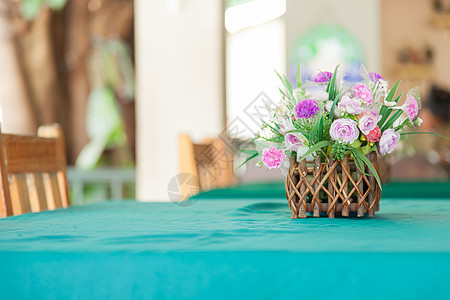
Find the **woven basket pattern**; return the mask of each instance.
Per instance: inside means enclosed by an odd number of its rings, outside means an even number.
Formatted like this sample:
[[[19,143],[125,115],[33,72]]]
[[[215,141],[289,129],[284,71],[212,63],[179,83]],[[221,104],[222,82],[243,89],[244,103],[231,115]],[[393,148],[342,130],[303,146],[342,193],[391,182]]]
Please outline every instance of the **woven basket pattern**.
[[[365,167],[365,173],[360,172],[356,167],[354,161],[346,156],[340,161],[329,158],[327,162],[321,162],[320,157],[316,156],[314,161],[305,161],[297,162],[295,157],[291,157],[289,172],[286,177],[285,185],[287,198],[291,212],[291,218],[307,218],[307,213],[311,213],[315,217],[320,217],[324,212],[331,218],[338,216],[346,216],[355,215],[360,218],[367,213],[372,218],[379,209],[379,203],[381,196],[381,190],[374,176],[371,176],[370,168]],[[377,154],[373,152],[366,155],[378,171],[377,158]]]

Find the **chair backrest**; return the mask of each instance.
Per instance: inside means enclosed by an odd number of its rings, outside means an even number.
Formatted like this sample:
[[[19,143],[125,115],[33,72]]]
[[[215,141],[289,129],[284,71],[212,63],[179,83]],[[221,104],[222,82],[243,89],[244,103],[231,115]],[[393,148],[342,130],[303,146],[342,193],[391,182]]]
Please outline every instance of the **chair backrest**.
[[[183,190],[184,185],[179,188],[182,195],[192,195],[192,185],[199,191],[212,189],[231,185],[235,183],[233,159],[233,153],[222,139],[207,139],[201,144],[197,144],[193,143],[188,135],[181,135],[179,138],[180,152],[180,169],[181,173],[193,175],[190,181],[190,190]]]
[[[40,126],[37,136],[26,136],[10,134],[1,134],[0,164],[1,186],[1,194],[0,217],[4,217],[32,212],[36,212],[70,206],[68,188],[64,139],[61,128],[58,124]]]

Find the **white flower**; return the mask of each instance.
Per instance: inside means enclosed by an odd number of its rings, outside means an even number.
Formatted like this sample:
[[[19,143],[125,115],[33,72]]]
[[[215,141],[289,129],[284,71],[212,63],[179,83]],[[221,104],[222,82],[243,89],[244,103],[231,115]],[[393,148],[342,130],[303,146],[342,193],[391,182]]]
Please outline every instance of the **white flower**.
[[[338,106],[341,110],[346,112],[350,114],[359,114],[364,110],[361,106],[361,101],[358,99],[348,97],[350,96],[344,95],[346,96],[343,96],[338,105]]]
[[[383,79],[379,79],[374,87],[373,96],[375,102],[381,102],[381,98],[386,96],[388,94],[389,88],[387,81]],[[386,100],[385,103],[387,106],[391,106],[394,105],[393,102],[388,102],[386,103]]]
[[[386,101],[385,99],[384,104],[385,105],[389,107],[392,107],[396,105],[397,104],[393,101]]]
[[[395,128],[401,125],[406,119],[407,118],[405,114],[401,114],[399,118],[393,123],[393,127]]]
[[[340,109],[338,105],[335,105],[334,114],[335,117],[338,117],[343,115],[343,112],[341,108]],[[329,112],[330,112],[333,104],[333,101],[329,101],[326,103],[325,110]]]
[[[421,126],[422,122],[423,124],[423,119],[419,117],[417,119],[418,126]]]
[[[307,98],[309,98],[313,99],[317,101],[328,101],[329,97],[329,94],[325,91],[315,91]]]
[[[260,136],[263,138],[268,139],[274,138],[275,136],[274,132],[269,128],[267,127],[263,128],[265,129],[260,130],[259,135]]]
[[[304,89],[299,87],[300,88],[295,88],[293,91],[293,95],[296,100],[301,100],[305,98],[306,93]]]

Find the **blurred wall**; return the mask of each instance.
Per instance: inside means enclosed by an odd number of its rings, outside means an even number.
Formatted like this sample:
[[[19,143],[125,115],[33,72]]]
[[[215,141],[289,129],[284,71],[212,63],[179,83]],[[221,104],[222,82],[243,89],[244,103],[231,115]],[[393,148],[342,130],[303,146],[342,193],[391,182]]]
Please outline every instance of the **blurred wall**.
[[[415,85],[419,85],[427,91],[431,83],[436,83],[445,88],[450,89],[450,39],[449,28],[440,28],[434,24],[433,1],[415,0],[382,0],[382,31],[383,75],[392,82],[402,79],[403,92]],[[401,49],[409,48],[415,52],[413,56],[422,56],[425,46],[429,46],[432,50],[433,54],[433,59],[430,65],[417,66],[411,66],[399,69],[398,53]]]
[[[209,136],[217,136],[224,127],[224,42],[223,4],[221,0],[200,0],[180,1],[176,0],[158,1],[136,0],[135,5],[135,24],[137,87],[136,107],[137,131],[137,198],[142,201],[159,201],[168,199],[167,186],[171,179],[179,173],[179,158],[178,136],[182,133],[188,133],[196,140]]]
[[[341,0],[337,1],[323,0],[287,0],[287,11],[285,15],[286,27],[286,37],[287,51],[289,51],[299,35],[312,26],[320,24],[333,24],[340,25],[354,34],[360,41],[365,49],[367,60],[367,68],[372,71],[381,72],[381,41],[380,30],[381,26],[380,5],[380,0]]]

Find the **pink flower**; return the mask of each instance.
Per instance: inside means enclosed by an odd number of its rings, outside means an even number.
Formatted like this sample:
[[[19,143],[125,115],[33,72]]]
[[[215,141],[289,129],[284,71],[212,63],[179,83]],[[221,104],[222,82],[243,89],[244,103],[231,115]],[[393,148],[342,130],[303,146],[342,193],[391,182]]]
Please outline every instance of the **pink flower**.
[[[299,146],[303,146],[303,142],[297,135],[301,134],[299,133],[287,133],[285,137],[287,149],[285,150],[288,150],[297,151]]]
[[[362,100],[365,105],[367,105],[371,104],[373,100],[373,96],[371,91],[369,87],[367,85],[360,83],[356,84],[355,84],[352,89],[354,93],[357,98]]]
[[[361,106],[361,101],[357,99],[353,98],[351,98],[348,96],[344,96],[340,101],[338,104],[338,107],[342,110],[350,114],[360,114],[363,110]]]
[[[377,125],[378,120],[378,116],[370,112],[364,112],[360,117],[358,125],[359,128],[364,135],[368,135],[370,131],[372,131]]]
[[[275,147],[270,147],[272,148],[264,148],[263,151],[262,156],[262,160],[263,164],[267,166],[270,169],[274,168],[278,168],[280,167],[282,163],[282,159],[286,158],[286,154],[284,153],[284,149],[279,150]]]
[[[417,99],[413,96],[412,95],[408,95],[404,105],[402,107],[403,110],[406,114],[411,122],[414,122],[416,119],[418,115],[419,107],[419,103]]]
[[[400,138],[400,134],[398,133],[393,129],[388,129],[383,132],[383,133],[380,139],[379,146],[379,151],[382,156],[386,154],[390,153],[394,150],[395,146],[399,140]]]
[[[333,140],[338,140],[347,143],[352,143],[357,139],[359,135],[359,131],[357,127],[357,122],[351,119],[348,119],[344,118],[342,119],[338,119],[333,122],[330,128],[330,135]]]
[[[381,131],[379,127],[377,126],[366,135],[365,136],[368,142],[370,142],[374,143],[380,141],[381,133]]]

